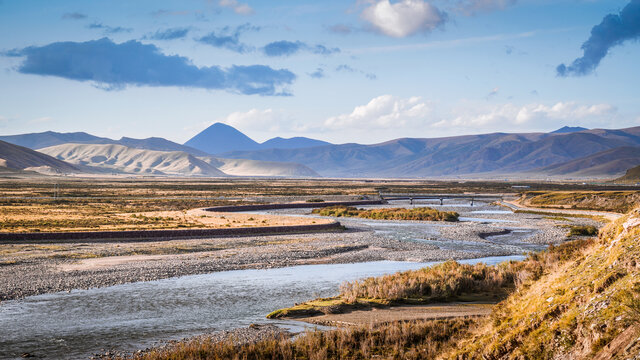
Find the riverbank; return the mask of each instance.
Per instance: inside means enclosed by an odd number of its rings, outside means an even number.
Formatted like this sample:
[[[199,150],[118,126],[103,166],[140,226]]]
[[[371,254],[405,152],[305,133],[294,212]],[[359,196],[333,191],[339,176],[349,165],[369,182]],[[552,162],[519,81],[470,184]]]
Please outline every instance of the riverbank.
[[[443,303],[439,304],[394,306],[386,308],[373,308],[369,310],[356,310],[344,313],[336,314],[325,314],[317,316],[301,317],[294,318],[295,320],[320,325],[338,327],[372,325],[377,325],[394,322],[400,322],[422,320],[430,320],[460,318],[477,317],[490,315],[493,304],[489,303]]]
[[[351,219],[342,220],[349,230],[338,233],[228,237],[201,239],[117,243],[109,242],[68,244],[64,243],[4,245],[0,251],[0,301],[47,293],[108,286],[140,281],[147,281],[188,275],[230,270],[272,268],[308,264],[353,263],[382,260],[424,262],[451,259],[463,259],[520,254],[541,249],[547,244],[559,244],[567,239],[567,229],[557,225],[579,224],[598,225],[594,220],[583,218],[561,220],[548,218],[542,215],[500,212],[494,207],[486,205],[473,207],[452,207],[451,210],[460,212],[462,221],[450,226],[435,222],[357,220]],[[308,217],[309,209],[289,210],[277,217],[290,217],[291,221],[324,222],[332,219]],[[266,216],[258,214],[237,214],[246,217]]]

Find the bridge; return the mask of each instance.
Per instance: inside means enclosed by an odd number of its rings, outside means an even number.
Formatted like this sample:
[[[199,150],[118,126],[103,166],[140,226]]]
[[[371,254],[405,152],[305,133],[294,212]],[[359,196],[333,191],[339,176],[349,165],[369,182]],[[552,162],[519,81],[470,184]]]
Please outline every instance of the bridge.
[[[419,194],[415,193],[411,194],[387,193],[379,193],[380,198],[385,201],[396,200],[409,200],[412,205],[414,200],[439,200],[441,205],[443,205],[445,199],[464,199],[469,200],[472,206],[474,205],[474,201],[498,201],[503,199],[503,194]]]

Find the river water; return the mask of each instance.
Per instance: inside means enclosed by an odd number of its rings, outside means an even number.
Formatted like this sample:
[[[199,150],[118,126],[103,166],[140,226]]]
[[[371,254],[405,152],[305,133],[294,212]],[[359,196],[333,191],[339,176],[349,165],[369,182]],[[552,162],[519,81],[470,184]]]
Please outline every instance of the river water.
[[[272,323],[299,331],[302,323],[290,321],[272,321],[265,319],[265,315],[274,310],[317,297],[335,296],[342,282],[429,266],[435,263],[378,261],[352,264],[307,265],[274,269],[229,271],[120,285],[102,288],[32,296],[21,300],[3,302],[0,306],[0,358],[7,359],[19,358],[24,352],[53,359],[68,359],[87,358],[103,349],[132,350],[158,345],[160,341],[183,338],[208,332],[247,326],[252,323]],[[442,246],[452,246],[437,239],[437,227],[450,225],[433,224],[429,226],[360,220],[359,224],[407,241],[431,241]],[[468,263],[484,262],[490,264],[524,258],[517,255],[460,261]],[[513,242],[515,234],[505,236],[504,241]],[[487,246],[486,242],[478,244],[468,246]]]

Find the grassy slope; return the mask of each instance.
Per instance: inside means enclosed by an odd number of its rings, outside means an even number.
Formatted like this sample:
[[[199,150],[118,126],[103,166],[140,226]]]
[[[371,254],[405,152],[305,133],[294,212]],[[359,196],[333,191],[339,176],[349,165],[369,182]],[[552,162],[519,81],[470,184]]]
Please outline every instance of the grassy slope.
[[[575,259],[550,269],[537,281],[524,281],[515,293],[496,307],[490,321],[468,338],[457,352],[450,354],[450,358],[467,359],[483,358],[490,359],[543,358],[590,358],[602,351],[607,351],[606,346],[637,321],[630,307],[637,303],[638,292],[628,290],[640,287],[640,274],[636,266],[640,263],[640,245],[637,240],[640,236],[640,214],[637,210],[609,225],[601,232],[599,240]],[[604,358],[612,358],[616,354],[606,354]]]

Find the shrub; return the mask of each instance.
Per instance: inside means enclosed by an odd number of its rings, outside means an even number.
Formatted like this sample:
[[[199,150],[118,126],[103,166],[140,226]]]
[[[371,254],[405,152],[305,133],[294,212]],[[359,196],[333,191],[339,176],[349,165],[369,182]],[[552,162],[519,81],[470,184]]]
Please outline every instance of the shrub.
[[[458,221],[459,214],[455,212],[446,212],[426,207],[421,207],[408,209],[402,208],[380,209],[374,209],[368,210],[358,209],[354,207],[340,206],[332,206],[319,209],[315,209],[311,212],[322,216],[343,217],[356,217],[380,220],[407,220],[430,221],[448,221],[453,222]]]

